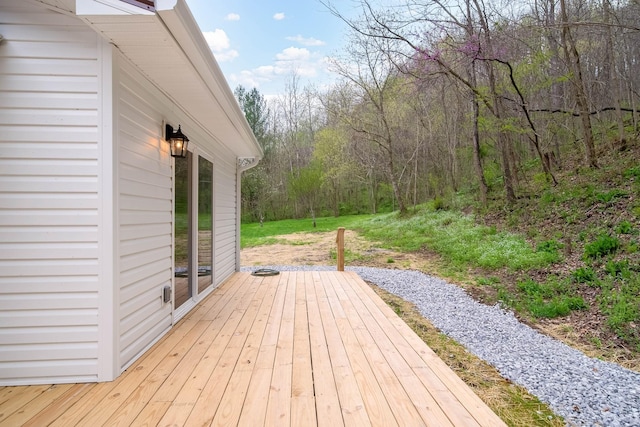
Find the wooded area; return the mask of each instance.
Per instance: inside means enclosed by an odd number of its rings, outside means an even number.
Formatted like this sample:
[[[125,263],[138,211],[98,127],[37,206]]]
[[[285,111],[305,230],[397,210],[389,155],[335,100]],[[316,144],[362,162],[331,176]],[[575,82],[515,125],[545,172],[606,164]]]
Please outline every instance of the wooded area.
[[[257,89],[236,88],[235,93],[265,154],[258,166],[244,173],[242,184],[243,221],[258,221],[297,217],[407,210],[409,206],[463,191],[485,205],[488,198],[503,198],[507,204],[531,194],[531,182],[544,186],[557,184],[556,171],[564,170],[566,157],[580,155],[582,168],[599,168],[599,156],[606,151],[623,150],[639,136],[640,64],[640,1],[537,0],[520,2],[465,0],[401,0],[385,6],[371,0],[359,0],[361,13],[358,19],[345,19],[338,4],[323,4],[350,29],[348,48],[331,63],[340,80],[329,89],[302,87],[296,73],[290,75],[284,95],[268,102]]]

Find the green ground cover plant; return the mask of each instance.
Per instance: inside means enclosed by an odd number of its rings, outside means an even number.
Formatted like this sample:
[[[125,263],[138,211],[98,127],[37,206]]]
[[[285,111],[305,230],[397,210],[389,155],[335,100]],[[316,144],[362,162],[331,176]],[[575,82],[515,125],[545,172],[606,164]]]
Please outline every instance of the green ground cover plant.
[[[411,215],[401,216],[396,213],[378,215],[360,223],[359,228],[368,239],[381,242],[384,247],[405,251],[413,251],[428,249],[436,252],[447,261],[460,267],[473,266],[491,269],[506,267],[513,269],[524,269],[548,265],[560,259],[559,246],[549,243],[541,249],[534,249],[522,236],[504,231],[497,231],[495,227],[486,226],[477,224],[473,216],[454,211],[435,209],[428,204],[418,207]]]
[[[502,299],[501,302],[505,305],[518,311],[527,313],[536,318],[553,318],[567,315],[574,310],[581,310],[587,308],[587,305],[583,298],[577,295],[574,288],[569,280],[562,280],[555,277],[549,277],[545,282],[539,283],[530,278],[517,283],[517,292],[510,293],[503,288],[499,294]]]
[[[607,234],[600,234],[594,241],[585,245],[584,258],[587,259],[597,259],[616,252],[620,246],[620,242],[615,236],[611,236]]]
[[[638,327],[640,320],[640,276],[637,271],[632,271],[627,260],[621,261],[609,261],[605,267],[606,275],[601,285],[602,291],[598,298],[600,309],[607,318],[607,325],[622,339],[635,347],[640,352],[640,331]]]

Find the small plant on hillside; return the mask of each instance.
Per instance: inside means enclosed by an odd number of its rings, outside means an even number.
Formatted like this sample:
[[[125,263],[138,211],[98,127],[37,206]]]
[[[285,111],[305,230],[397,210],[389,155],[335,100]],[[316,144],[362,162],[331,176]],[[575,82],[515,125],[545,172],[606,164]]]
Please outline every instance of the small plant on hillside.
[[[559,251],[564,245],[560,243],[555,240],[550,240],[539,243],[536,248],[536,252],[543,252],[549,254],[549,258],[551,262],[555,262],[559,261],[561,257]]]
[[[597,276],[593,268],[589,267],[580,267],[573,271],[571,275],[574,281],[578,283],[592,284],[595,285],[597,284]]]
[[[477,284],[483,286],[489,286],[494,285],[500,283],[500,279],[496,277],[481,277],[477,279]]]
[[[591,243],[586,244],[585,247],[584,257],[588,259],[596,259],[616,252],[620,246],[619,240],[615,237],[610,236],[606,234],[601,234]]]
[[[587,305],[581,296],[575,296],[574,290],[566,280],[559,280],[551,276],[545,283],[539,283],[530,278],[517,284],[517,293],[510,293],[503,288],[498,288],[498,298],[506,305],[517,310],[524,310],[534,317],[541,318],[553,318],[568,315],[571,311],[585,309]]]
[[[640,275],[636,274],[627,280],[609,280],[603,287],[603,291],[599,298],[600,308],[607,318],[607,325],[622,339],[635,347],[637,351],[640,351],[640,331],[638,327],[640,323]]]
[[[432,207],[434,211],[441,210],[445,210],[448,208],[443,198],[439,196],[437,196],[433,199],[432,203]]]
[[[623,172],[623,176],[628,179],[633,177],[639,179],[640,179],[640,166],[636,166],[626,170]]]
[[[543,252],[541,251],[552,253],[556,252],[564,246],[555,240],[549,240],[539,243],[535,249],[539,252]]]
[[[614,277],[618,277],[628,279],[631,277],[631,272],[629,268],[629,264],[628,260],[615,261],[611,260],[606,263],[605,267],[605,271],[610,275]]]
[[[635,231],[634,228],[630,222],[626,220],[620,222],[616,228],[616,232],[619,234],[631,234]]]
[[[606,204],[610,203],[616,199],[627,196],[627,192],[617,189],[616,189],[606,192],[600,193],[595,196],[597,200],[601,202]]]
[[[528,304],[528,309],[534,317],[543,318],[554,318],[568,315],[571,311],[584,309],[587,307],[582,297],[578,296],[573,297],[567,296],[555,297],[549,301],[535,300]]]

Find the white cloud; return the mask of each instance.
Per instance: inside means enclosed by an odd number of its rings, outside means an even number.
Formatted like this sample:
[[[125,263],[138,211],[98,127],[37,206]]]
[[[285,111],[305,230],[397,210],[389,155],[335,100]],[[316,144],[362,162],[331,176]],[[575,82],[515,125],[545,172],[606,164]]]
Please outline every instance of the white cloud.
[[[232,86],[241,85],[250,88],[264,88],[273,87],[272,85],[281,82],[293,73],[302,78],[315,82],[326,77],[328,67],[327,58],[318,53],[312,53],[308,49],[304,48],[289,47],[276,54],[273,63],[232,74],[229,79]]]
[[[309,51],[305,48],[290,47],[285,49],[280,53],[275,56],[278,61],[304,61],[309,59],[311,55]]]
[[[230,43],[229,39],[224,30],[220,29],[216,29],[213,31],[203,32],[205,39],[210,47],[214,52],[219,51],[230,48]]]
[[[241,85],[248,88],[259,87],[261,82],[261,80],[250,71],[245,70],[240,72],[240,74],[235,74],[235,73],[230,76],[230,80],[234,82],[234,86]]]
[[[295,35],[297,36],[290,36],[285,38],[288,40],[297,42],[300,44],[304,46],[320,46],[325,45],[325,42],[321,40],[316,39],[312,37],[308,38],[305,38],[300,35]]]
[[[278,20],[284,20],[285,18],[285,14],[282,12],[280,12],[273,15],[273,19]]]
[[[220,52],[214,52],[215,57],[218,62],[229,62],[238,57],[240,53],[236,50],[232,49],[224,51]]]
[[[230,48],[230,41],[226,33],[221,29],[215,29],[214,31],[202,32],[208,45],[214,54],[215,58],[220,62],[224,62],[231,61],[240,55],[236,50]]]
[[[240,19],[240,15],[236,13],[229,13],[225,18],[225,20],[232,21],[239,21]]]

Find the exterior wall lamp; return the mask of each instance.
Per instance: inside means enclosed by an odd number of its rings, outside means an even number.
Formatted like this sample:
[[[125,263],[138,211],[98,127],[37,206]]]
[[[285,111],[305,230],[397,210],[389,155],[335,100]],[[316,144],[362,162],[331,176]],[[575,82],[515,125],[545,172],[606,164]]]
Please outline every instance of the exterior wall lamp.
[[[180,124],[178,130],[174,132],[173,126],[166,124],[166,131],[165,138],[170,145],[171,157],[185,158],[187,155],[187,148],[189,140],[181,131]]]

